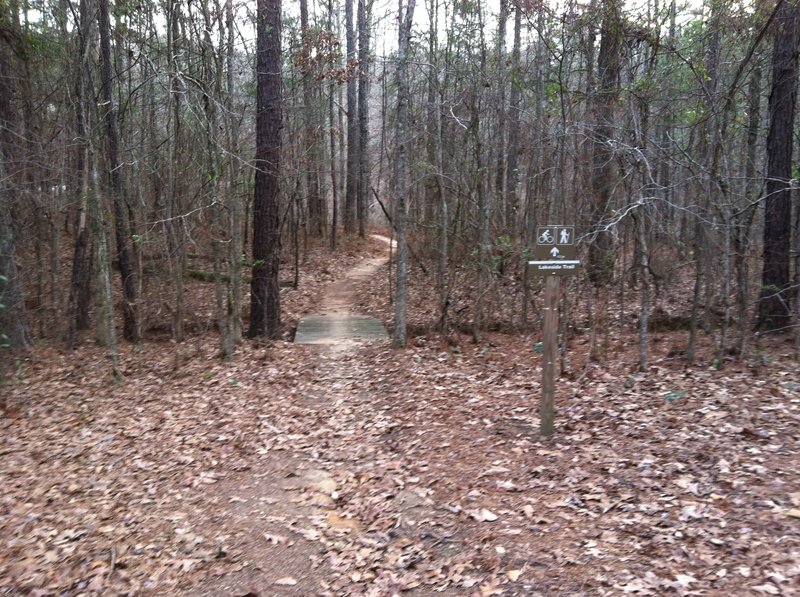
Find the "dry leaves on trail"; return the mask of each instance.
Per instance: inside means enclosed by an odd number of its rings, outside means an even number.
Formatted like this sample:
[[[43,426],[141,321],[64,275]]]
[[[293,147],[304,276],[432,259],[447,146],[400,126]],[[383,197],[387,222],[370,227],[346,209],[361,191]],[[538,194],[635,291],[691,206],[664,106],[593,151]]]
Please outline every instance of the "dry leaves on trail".
[[[632,351],[604,367],[588,366],[577,377],[558,381],[556,438],[545,443],[537,438],[539,371],[533,338],[491,335],[481,344],[417,336],[407,350],[391,351],[376,345],[335,352],[277,342],[266,350],[245,344],[231,363],[219,363],[214,352],[216,336],[198,337],[180,345],[152,344],[123,349],[124,384],[109,384],[103,351],[89,346],[70,356],[42,348],[24,363],[7,389],[18,414],[0,420],[0,594],[220,594],[215,583],[228,582],[229,594],[416,595],[594,595],[791,594],[800,591],[800,460],[800,375],[795,363],[772,346],[770,366],[729,365],[725,370],[686,368],[659,357],[645,374],[631,373]],[[278,552],[296,567],[275,565]],[[293,313],[303,312],[302,300],[294,298]]]
[[[109,385],[90,355],[76,362],[52,352],[29,366],[11,389],[24,411],[18,419],[3,419],[0,586],[14,591],[189,592],[214,578],[265,565],[226,525],[225,508],[263,508],[275,527],[259,534],[262,549],[296,549],[300,540],[320,545],[307,570],[329,594],[427,594],[440,588],[447,594],[528,594],[558,588],[576,594],[644,594],[745,591],[751,594],[792,593],[800,577],[800,489],[797,476],[800,397],[793,363],[777,361],[767,377],[757,378],[747,369],[725,372],[673,369],[660,365],[628,384],[618,371],[593,371],[581,381],[560,381],[558,431],[552,443],[537,440],[536,357],[526,340],[497,337],[489,344],[454,351],[432,339],[399,353],[375,347],[333,357],[289,344],[243,351],[232,364],[223,365],[200,350],[181,371],[171,371],[171,351],[125,354],[126,384]],[[285,493],[261,502],[241,489],[265,460],[300,455],[307,477],[288,477]],[[294,501],[312,513],[305,519],[277,517],[282,502]],[[666,387],[687,390],[684,399],[665,400]],[[272,582],[298,578],[275,573]]]

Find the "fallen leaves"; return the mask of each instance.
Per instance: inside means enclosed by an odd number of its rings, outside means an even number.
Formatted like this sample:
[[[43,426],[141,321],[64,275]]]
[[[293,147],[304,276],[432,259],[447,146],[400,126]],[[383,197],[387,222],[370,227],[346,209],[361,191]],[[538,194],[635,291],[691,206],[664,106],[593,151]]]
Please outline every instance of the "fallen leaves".
[[[281,535],[277,535],[266,533],[262,534],[266,540],[273,545],[289,545],[289,538],[285,536]]]
[[[343,518],[337,514],[330,512],[326,515],[326,522],[330,528],[357,532],[360,530],[360,526],[356,520],[345,518]]]
[[[220,364],[205,337],[177,346],[122,348],[127,383],[108,385],[96,350],[83,348],[77,359],[44,351],[8,390],[23,408],[15,419],[0,421],[0,593],[194,594],[214,580],[261,575],[263,586],[298,591],[308,582],[327,594],[394,595],[416,588],[419,594],[484,595],[552,593],[577,594],[792,594],[800,581],[798,442],[800,387],[796,366],[776,360],[765,380],[746,369],[723,372],[681,368],[660,360],[649,373],[630,375],[630,362],[586,369],[586,376],[558,381],[559,427],[552,443],[537,438],[538,365],[531,338],[489,336],[483,345],[454,347],[423,336],[404,352],[362,347],[335,354],[277,342],[269,350],[245,345],[230,364]],[[305,567],[277,567],[271,556],[280,553]],[[184,365],[174,371],[176,349]]]
[[[485,508],[473,510],[466,510],[466,513],[473,519],[479,522],[493,522],[497,520],[498,516],[491,511]]]
[[[520,569],[515,570],[507,570],[505,573],[506,577],[512,582],[517,582],[524,572]]]

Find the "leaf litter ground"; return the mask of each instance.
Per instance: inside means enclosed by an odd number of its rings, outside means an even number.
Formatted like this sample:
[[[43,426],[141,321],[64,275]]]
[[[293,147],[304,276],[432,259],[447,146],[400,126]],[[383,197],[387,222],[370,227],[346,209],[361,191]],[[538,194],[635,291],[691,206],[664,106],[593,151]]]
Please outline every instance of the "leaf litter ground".
[[[777,338],[758,362],[727,363],[723,370],[687,367],[658,354],[646,374],[631,373],[637,344],[621,337],[618,352],[604,366],[581,364],[580,373],[559,380],[557,434],[550,442],[536,437],[539,370],[534,336],[489,335],[475,346],[458,337],[417,336],[404,351],[367,343],[340,348],[275,343],[269,348],[246,343],[229,364],[215,358],[216,335],[208,334],[180,344],[152,343],[123,348],[124,383],[110,383],[103,351],[89,346],[71,355],[43,347],[25,358],[4,388],[11,409],[0,421],[0,593],[42,595],[117,594],[252,595],[662,595],[788,595],[800,592],[800,491],[799,468],[800,374]],[[287,319],[293,321],[323,301],[323,285],[359,264],[359,256],[334,260],[319,252],[300,291],[284,290]],[[384,274],[366,283],[367,310],[386,315],[387,278]],[[587,350],[580,339],[570,348],[577,357]]]

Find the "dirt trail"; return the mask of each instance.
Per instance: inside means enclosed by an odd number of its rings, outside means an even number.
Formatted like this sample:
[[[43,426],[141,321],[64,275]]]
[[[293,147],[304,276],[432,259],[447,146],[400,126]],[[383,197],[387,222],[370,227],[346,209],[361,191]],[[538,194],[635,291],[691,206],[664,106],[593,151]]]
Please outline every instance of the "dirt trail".
[[[186,595],[324,595],[329,581],[339,575],[331,567],[325,544],[335,540],[352,538],[362,530],[358,521],[349,517],[338,493],[340,480],[351,476],[353,462],[342,463],[338,453],[320,454],[315,446],[328,435],[339,436],[331,442],[357,451],[359,423],[354,403],[369,401],[369,397],[359,390],[360,373],[357,352],[364,339],[381,339],[380,334],[364,336],[363,321],[377,322],[386,338],[381,321],[352,314],[358,284],[372,278],[389,259],[388,251],[385,257],[369,258],[348,272],[345,277],[329,285],[322,299],[319,316],[310,316],[314,321],[325,320],[327,326],[304,344],[317,344],[308,348],[312,371],[312,388],[292,404],[278,398],[263,406],[284,439],[291,438],[277,451],[272,450],[256,458],[252,470],[218,485],[210,499],[211,525],[224,528],[230,537],[232,552],[246,555],[224,576],[188,590]],[[388,246],[393,241],[381,235],[370,235]]]
[[[300,321],[295,336],[295,342],[301,344],[320,344],[332,346],[339,350],[362,341],[383,341],[388,339],[383,323],[377,319],[353,314],[352,309],[356,302],[355,292],[358,285],[372,278],[388,260],[388,256],[367,259],[352,269],[340,280],[333,283],[327,288],[321,303],[320,314],[303,317]],[[392,240],[379,235],[371,235],[377,240],[389,244]]]
[[[321,303],[320,311],[324,315],[343,315],[350,314],[355,301],[355,289],[358,283],[365,281],[375,275],[378,271],[389,259],[388,255],[379,257],[366,259],[362,263],[348,272],[345,278],[331,284],[326,291]],[[383,235],[371,234],[372,238],[385,243],[389,246],[393,241]]]

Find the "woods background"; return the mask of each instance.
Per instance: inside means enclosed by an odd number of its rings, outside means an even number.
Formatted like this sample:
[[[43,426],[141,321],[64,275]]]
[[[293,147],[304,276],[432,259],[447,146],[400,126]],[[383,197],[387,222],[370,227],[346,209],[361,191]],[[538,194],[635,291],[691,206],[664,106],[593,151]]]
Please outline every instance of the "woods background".
[[[409,247],[411,275],[419,275],[436,307],[425,326],[468,332],[477,338],[486,329],[527,330],[540,325],[535,297],[540,284],[525,267],[538,224],[576,223],[585,274],[569,280],[562,303],[564,333],[592,333],[592,357],[602,360],[610,328],[639,330],[641,367],[647,364],[649,329],[686,329],[685,358],[694,360],[699,332],[713,335],[718,359],[747,353],[762,331],[794,332],[799,352],[800,214],[796,192],[795,125],[800,4],[788,1],[623,4],[618,0],[561,3],[442,1],[390,5],[371,0],[314,3],[244,2],[0,0],[0,330],[6,347],[24,348],[39,340],[71,346],[92,338],[109,346],[112,360],[119,333],[127,340],[170,337],[176,341],[212,327],[220,331],[220,353],[229,356],[245,330],[254,336],[277,336],[281,331],[278,283],[298,287],[298,266],[317,242],[336,250],[340,235],[360,235],[377,225],[400,237],[395,343],[405,343],[405,241]],[[209,309],[186,300],[189,279],[206,282]],[[243,308],[250,283],[251,310]]]

